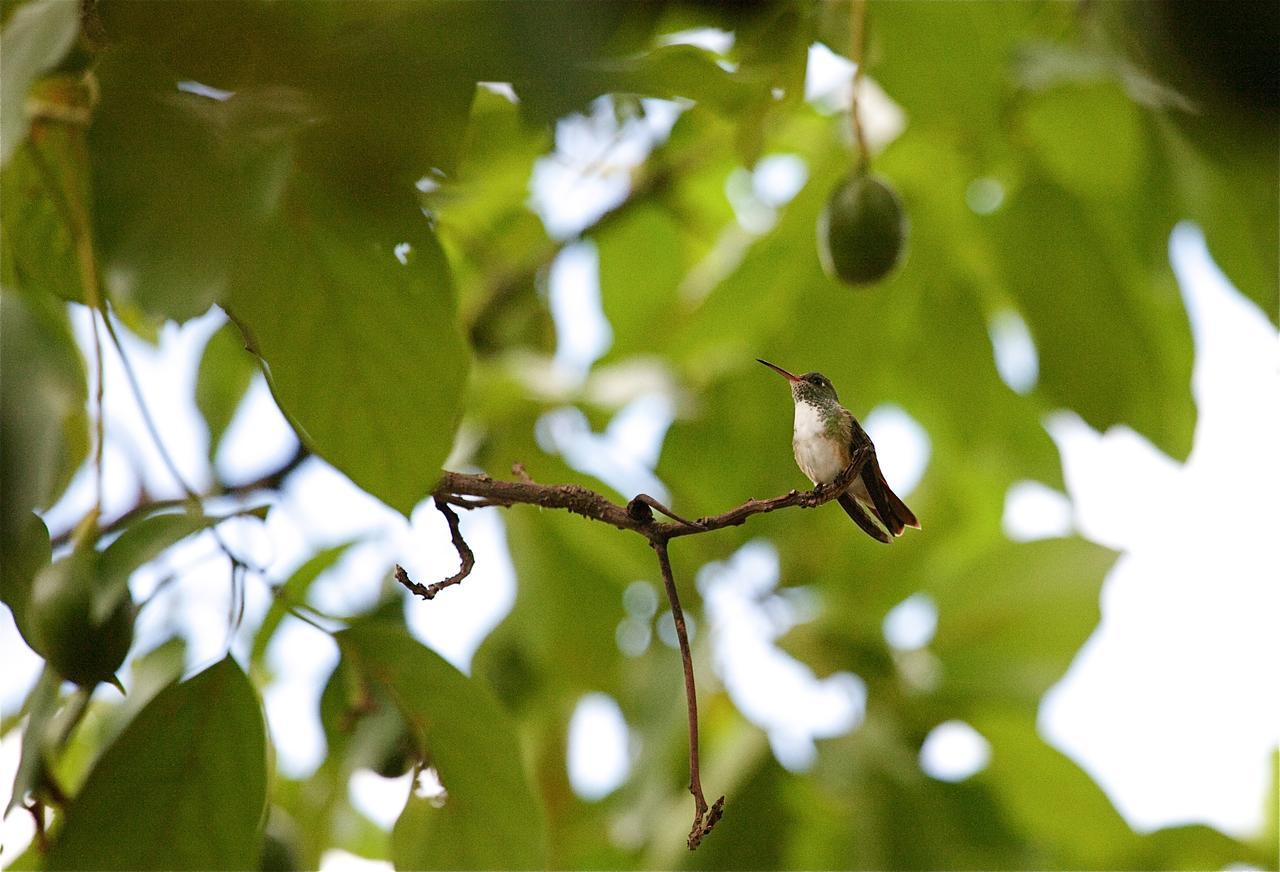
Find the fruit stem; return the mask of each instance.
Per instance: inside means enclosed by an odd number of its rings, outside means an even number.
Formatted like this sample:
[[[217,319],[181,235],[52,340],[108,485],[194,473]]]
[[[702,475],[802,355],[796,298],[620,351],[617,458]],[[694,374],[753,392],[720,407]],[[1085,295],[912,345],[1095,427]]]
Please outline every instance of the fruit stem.
[[[850,114],[853,134],[857,149],[857,156],[855,160],[855,175],[863,175],[869,170],[870,154],[862,127],[859,109],[859,100],[864,70],[863,57],[864,53],[867,0],[850,0],[850,59],[855,65],[853,76]]]

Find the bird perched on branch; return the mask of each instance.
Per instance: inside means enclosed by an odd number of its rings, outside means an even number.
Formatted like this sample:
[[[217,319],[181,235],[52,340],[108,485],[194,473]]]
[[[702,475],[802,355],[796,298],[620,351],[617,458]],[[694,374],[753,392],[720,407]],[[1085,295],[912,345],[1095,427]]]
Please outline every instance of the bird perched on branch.
[[[855,449],[863,445],[869,450],[866,462],[837,502],[864,532],[881,542],[890,543],[908,527],[921,528],[916,516],[889,487],[878,464],[873,444],[854,416],[840,404],[832,382],[820,373],[811,372],[798,376],[764,360],[756,359],[789,381],[795,409],[793,439],[794,456],[801,470],[816,485],[829,484],[837,479],[851,461]]]

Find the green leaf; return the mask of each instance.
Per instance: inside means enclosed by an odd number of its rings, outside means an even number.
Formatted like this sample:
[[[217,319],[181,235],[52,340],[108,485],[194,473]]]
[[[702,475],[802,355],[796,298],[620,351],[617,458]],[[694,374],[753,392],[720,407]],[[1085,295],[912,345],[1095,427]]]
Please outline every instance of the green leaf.
[[[255,690],[230,656],[184,682],[170,686],[155,697],[101,757],[67,811],[65,822],[46,860],[48,869],[94,868],[99,869],[247,869],[256,867],[266,804],[267,748],[264,720]],[[145,823],[121,837],[122,814]]]
[[[37,78],[61,61],[73,44],[79,30],[79,4],[70,0],[36,0],[16,9],[0,34],[0,108],[0,163],[5,163],[26,135],[28,124],[26,101],[28,91]]]
[[[691,45],[678,44],[662,46],[637,57],[601,62],[593,66],[603,74],[601,85],[614,92],[638,94],[671,100],[681,98],[693,101],[729,115],[740,113],[746,106],[768,94],[762,77],[753,82],[746,77],[726,70],[719,65],[711,52]]]
[[[60,689],[63,680],[51,666],[46,665],[42,671],[36,685],[31,691],[26,702],[27,720],[23,728],[21,753],[10,799],[4,810],[5,817],[14,808],[23,804],[28,794],[35,793],[43,786],[48,764],[47,752],[56,745],[58,738],[53,728],[53,721],[61,702]]]
[[[26,520],[17,524],[12,531],[7,523],[3,530],[5,537],[2,541],[4,559],[0,563],[0,600],[10,608],[20,633],[26,640],[32,637],[27,615],[27,608],[33,583],[38,573],[51,562],[52,553],[48,531],[42,519],[30,512]]]
[[[517,735],[509,717],[483,685],[467,677],[398,628],[375,625],[357,626],[336,636],[344,656],[355,665],[365,680],[390,693],[406,718],[421,735],[447,796],[438,808],[429,800],[413,796],[392,833],[392,855],[398,868],[433,869],[540,869],[544,863],[543,813],[525,777]]]
[[[608,353],[613,357],[652,352],[654,345],[654,326],[664,321],[680,304],[677,291],[685,273],[680,226],[668,210],[657,204],[642,203],[628,209],[594,236],[599,256],[599,277],[602,305],[613,332],[613,343]]]
[[[225,295],[233,271],[244,256],[243,251],[262,231],[262,225],[275,216],[292,169],[296,136],[310,124],[316,110],[307,94],[285,87],[248,88],[223,101],[179,91],[173,75],[141,53],[122,50],[110,53],[96,69],[103,95],[88,135],[93,169],[93,233],[110,295],[132,302],[147,312],[182,320],[201,314]]]
[[[213,334],[206,345],[199,365],[195,393],[196,404],[204,418],[209,432],[208,455],[211,461],[215,459],[221,440],[232,420],[258,369],[253,355],[246,350],[242,336],[234,324],[226,323]]]
[[[228,301],[228,310],[264,363],[274,396],[306,445],[374,496],[406,515],[435,485],[452,444],[469,362],[468,350],[455,323],[449,268],[424,218],[407,208],[398,221],[353,212],[353,207],[316,191],[300,192],[293,205],[294,221],[272,228],[246,263]],[[402,243],[410,246],[402,264],[394,250]]]
[[[1015,296],[1035,341],[1040,363],[1039,389],[1053,403],[1076,411],[1097,430],[1125,423],[1144,434],[1169,455],[1184,458],[1189,450],[1196,417],[1190,389],[1193,348],[1186,313],[1164,266],[1158,275],[1131,268],[1120,248],[1122,240],[1107,237],[1080,201],[1055,185],[1033,181],[1020,190],[996,217],[995,238],[1006,287]]]
[[[515,606],[507,621],[523,628],[523,640],[536,660],[538,677],[577,692],[600,690],[615,693],[619,690],[621,656],[615,640],[618,624],[626,615],[621,597],[628,583],[641,577],[658,581],[657,567],[650,549],[611,528],[594,523],[584,529],[579,518],[566,513],[524,511],[511,512],[506,519],[510,549],[520,582]]]
[[[924,2],[900,2],[871,7],[867,16],[869,74],[877,80],[894,100],[908,109],[913,124],[963,126],[973,132],[973,140],[985,139],[1000,126],[1000,110],[1009,91],[1010,65],[1016,44],[1036,28],[1052,30],[1068,11],[1022,3],[958,3],[942,5]],[[835,50],[845,52],[847,45],[838,45]]]
[[[254,638],[250,662],[256,664],[262,662],[268,647],[277,629],[287,613],[285,604],[304,602],[312,584],[347,552],[356,541],[349,541],[332,547],[321,549],[295,570],[281,586],[279,594],[273,598],[267,613]]]
[[[1205,120],[1189,131],[1162,120],[1157,126],[1160,149],[1157,164],[1160,179],[1174,190],[1170,221],[1189,219],[1201,224],[1211,254],[1233,284],[1244,295],[1255,302],[1275,324],[1280,317],[1280,218],[1274,205],[1280,197],[1280,168],[1274,158],[1278,144],[1274,129],[1257,143],[1232,134],[1231,127],[1219,129]]]
[[[819,745],[821,776],[788,786],[792,805],[814,811],[799,820],[791,863],[799,868],[829,868],[836,866],[865,869],[998,869],[1061,868],[1026,850],[1025,836],[1012,825],[996,791],[974,779],[950,784],[927,777],[918,765],[918,743],[924,736],[914,736],[909,712],[906,722],[877,707],[869,709],[866,721],[851,734]]]
[[[1104,200],[1132,196],[1149,161],[1146,151],[1146,132],[1137,106],[1114,83],[1087,87],[1063,87],[1038,95],[1029,101],[1023,122],[1037,156],[1064,187],[1080,194]]]
[[[1034,708],[1041,695],[1065,673],[1073,657],[1097,625],[1100,615],[1099,594],[1103,580],[1116,558],[1116,553],[1076,537],[1015,544],[1006,542],[948,571],[939,571],[922,586],[934,597],[938,610],[938,631],[932,647],[941,661],[943,680],[937,692],[959,707],[997,698]]]
[[[85,409],[87,393],[83,363],[70,328],[64,304],[43,294],[25,295],[6,287],[0,294],[0,382],[0,480],[5,484],[1,520],[4,543],[20,541],[32,510],[47,507],[55,501],[88,451],[88,429]]]
[[[70,301],[84,302],[84,294],[70,221],[72,209],[87,209],[88,162],[84,129],[68,124],[36,122],[26,146],[18,149],[0,172],[0,247],[4,262],[0,267],[5,282],[28,293],[39,292]]]
[[[121,594],[126,590],[129,579],[135,570],[155,559],[166,550],[191,535],[215,526],[233,515],[208,515],[198,512],[160,512],[146,517],[128,526],[123,533],[99,554],[97,560],[97,590],[94,601],[95,616],[100,617],[110,612]],[[251,514],[261,518],[266,515],[266,506],[234,514]]]
[[[1032,842],[1057,857],[1061,868],[1142,868],[1118,865],[1115,858],[1133,850],[1138,838],[1100,788],[1074,762],[1046,743],[1037,733],[1032,715],[1016,715],[997,711],[971,718],[972,726],[992,744],[991,764],[975,778],[995,791],[1016,824],[1028,834]]]

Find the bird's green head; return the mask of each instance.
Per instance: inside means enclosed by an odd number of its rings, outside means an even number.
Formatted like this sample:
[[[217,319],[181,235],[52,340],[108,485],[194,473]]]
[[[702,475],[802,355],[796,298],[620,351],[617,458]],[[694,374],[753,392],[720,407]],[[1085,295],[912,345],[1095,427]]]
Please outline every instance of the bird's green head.
[[[810,372],[797,376],[780,367],[761,359],[756,360],[777,372],[789,381],[794,402],[807,402],[814,405],[838,403],[838,398],[832,382],[819,372]]]

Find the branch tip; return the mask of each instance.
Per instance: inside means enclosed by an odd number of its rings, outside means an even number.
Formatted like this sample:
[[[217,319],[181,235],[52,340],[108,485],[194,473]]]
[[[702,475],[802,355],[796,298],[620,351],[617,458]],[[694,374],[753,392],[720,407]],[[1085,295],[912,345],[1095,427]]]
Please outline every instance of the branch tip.
[[[473,570],[475,563],[475,555],[461,534],[459,519],[447,501],[438,497],[434,502],[436,507],[445,517],[450,530],[452,543],[460,557],[460,567],[457,573],[444,580],[427,585],[412,581],[402,566],[396,563],[394,573],[395,580],[412,593],[429,601],[445,588],[461,583]]]

